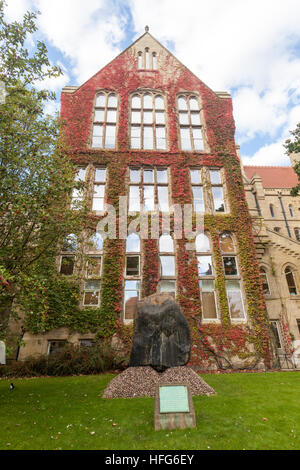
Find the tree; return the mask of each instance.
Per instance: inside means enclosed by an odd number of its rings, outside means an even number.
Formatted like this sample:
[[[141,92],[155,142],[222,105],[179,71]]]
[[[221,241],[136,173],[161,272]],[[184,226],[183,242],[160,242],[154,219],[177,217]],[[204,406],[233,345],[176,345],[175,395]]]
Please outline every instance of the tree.
[[[0,0],[0,80],[6,89],[5,98],[0,105],[0,337],[4,337],[10,316],[32,289],[36,289],[36,296],[42,295],[39,286],[44,286],[48,277],[57,274],[54,261],[59,244],[70,233],[78,234],[82,231],[86,218],[85,206],[79,204],[76,210],[72,210],[69,203],[74,189],[83,190],[84,183],[75,180],[76,168],[68,157],[63,135],[63,125],[57,116],[53,117],[45,115],[44,110],[45,103],[55,99],[55,95],[46,90],[37,89],[36,82],[40,83],[47,77],[57,77],[62,73],[59,68],[50,64],[45,44],[38,40],[35,52],[31,53],[25,47],[27,36],[32,36],[37,29],[36,25],[37,13],[26,12],[22,22],[7,23],[4,18],[5,2]]]
[[[293,137],[292,139],[287,139],[285,142],[284,146],[286,149],[286,154],[299,153],[300,153],[300,123],[298,123],[295,130],[294,130],[290,132]],[[300,190],[300,161],[293,166],[293,167],[298,177],[299,183],[293,189],[292,187],[291,194],[292,196],[296,196],[299,194]]]

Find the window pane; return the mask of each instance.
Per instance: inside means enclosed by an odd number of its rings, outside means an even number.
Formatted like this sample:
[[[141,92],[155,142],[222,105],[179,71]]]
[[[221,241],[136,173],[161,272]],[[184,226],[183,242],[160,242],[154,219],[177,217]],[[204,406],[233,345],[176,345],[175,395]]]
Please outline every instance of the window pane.
[[[117,99],[116,95],[111,95],[113,94],[109,95],[108,100],[108,107],[115,108],[117,108]]]
[[[113,110],[108,110],[107,113],[107,122],[116,122],[116,120],[117,112]]]
[[[93,128],[93,135],[92,146],[95,147],[102,147],[103,125],[94,125]]]
[[[103,247],[103,239],[101,235],[101,234],[96,232],[93,236],[90,237],[88,244],[89,245],[88,247],[90,251],[102,251]]]
[[[153,69],[156,70],[157,68],[157,59],[156,54],[153,53],[152,55],[152,59]]]
[[[190,110],[199,110],[198,100],[194,97],[191,97],[189,101],[190,106]]]
[[[154,171],[152,170],[144,170],[144,183],[153,183],[154,181]]]
[[[203,150],[204,147],[203,146],[202,132],[201,129],[197,128],[193,128],[192,130],[194,145],[195,150]]]
[[[207,235],[200,233],[202,234],[197,235],[196,238],[195,242],[196,246],[196,252],[210,252],[210,241]]]
[[[197,170],[190,170],[191,178],[191,182],[195,184],[200,184],[202,180],[201,179],[201,170],[195,169]]]
[[[135,123],[141,123],[141,112],[139,111],[132,111],[132,122]]]
[[[89,281],[85,281],[85,291],[95,291],[100,290],[100,280],[87,280]]]
[[[214,202],[214,207],[216,212],[223,212],[225,211],[223,195],[223,191],[221,187],[214,187],[213,186],[212,191]]]
[[[125,288],[124,299],[125,307],[124,309],[125,319],[133,319],[135,315],[137,308],[137,303],[139,296],[139,282],[137,281],[125,281]]]
[[[132,108],[141,108],[141,99],[139,95],[134,95],[132,98]]]
[[[140,51],[138,54],[138,69],[142,69],[142,54]]]
[[[101,94],[98,95],[96,99],[96,107],[105,107],[105,95],[101,93]]]
[[[193,194],[194,210],[197,212],[204,212],[204,207],[203,194],[202,187],[193,186],[192,188]]]
[[[99,197],[103,198],[105,193],[105,185],[101,184],[95,184],[94,187],[94,197]]]
[[[200,283],[201,294],[202,304],[202,308],[203,318],[208,319],[215,319],[217,318],[217,314],[215,298],[214,287],[214,281],[210,280],[201,280]]]
[[[270,291],[268,283],[267,275],[264,269],[265,268],[260,268],[260,278],[262,282],[263,290],[263,291],[265,295],[269,295],[270,293]]]
[[[221,184],[221,180],[220,171],[218,170],[210,170],[210,178],[211,184]]]
[[[140,191],[139,187],[135,186],[130,186],[129,197],[129,211],[140,211]]]
[[[167,170],[157,170],[157,182],[160,183],[166,183],[168,182],[167,175]]]
[[[155,113],[156,119],[156,123],[159,124],[163,124],[165,123],[165,119],[164,112],[157,112]]]
[[[152,104],[152,95],[149,94],[145,94],[143,100],[144,98],[143,107],[145,108],[152,109],[153,105]]]
[[[168,187],[164,186],[158,186],[158,200],[159,210],[165,212],[169,211],[168,189]]]
[[[180,124],[184,125],[188,125],[189,124],[188,117],[188,113],[186,112],[180,112],[179,115],[179,120]]]
[[[131,129],[131,148],[141,148],[141,128],[138,126],[132,126]]]
[[[143,115],[144,121],[144,123],[147,124],[151,124],[153,122],[153,118],[152,111],[144,111],[144,117]]]
[[[229,233],[222,233],[220,237],[220,248],[223,253],[234,253],[235,250],[233,240]]]
[[[135,233],[133,233],[129,235],[126,240],[126,252],[129,253],[131,252],[138,253],[140,252],[140,237]]]
[[[165,129],[165,127],[156,127],[156,148],[159,149],[166,149]]]
[[[84,298],[83,303],[86,307],[87,306],[99,305],[99,291],[94,291],[96,292],[84,292]]]
[[[187,110],[187,105],[185,97],[179,97],[178,100],[178,109],[181,110]]]
[[[242,299],[240,290],[240,286],[238,281],[226,281],[226,286],[228,303],[230,315],[231,318],[244,318],[244,312]]]
[[[162,96],[156,96],[154,102],[155,100],[155,109],[158,110],[164,110],[165,106],[164,105],[164,100]]]
[[[199,125],[201,124],[200,119],[200,113],[193,113],[195,112],[191,113],[191,124],[194,125]]]
[[[106,128],[105,147],[106,148],[114,148],[115,146],[115,136],[116,126],[114,125],[107,125]]]
[[[126,275],[129,276],[138,276],[139,274],[139,256],[127,256],[126,259]]]
[[[72,275],[74,270],[74,265],[75,257],[73,256],[62,256],[61,258],[61,262],[60,273],[66,275]]]
[[[160,256],[161,266],[161,275],[164,276],[175,276],[175,257],[173,256]]]
[[[87,262],[87,277],[100,276],[101,272],[101,257],[90,257]]]
[[[212,260],[211,256],[197,256],[198,264],[198,275],[201,276],[205,276],[212,275]]]
[[[190,131],[189,128],[180,128],[181,146],[182,150],[192,150],[191,143],[190,135]]]
[[[71,252],[75,252],[77,249],[77,238],[75,234],[69,234],[64,240],[63,242],[63,246],[62,250],[64,251]]]
[[[297,290],[294,278],[294,276],[290,268],[286,268],[285,271],[286,280],[288,285],[289,293],[292,295],[297,295]]]
[[[104,198],[103,198],[97,197],[99,198],[94,198],[93,201],[92,206],[92,210],[97,211],[103,211],[104,209]]]
[[[160,290],[161,294],[163,292],[176,293],[176,281],[172,280],[161,280],[160,283]]]
[[[153,131],[152,127],[144,127],[144,149],[153,149]]]
[[[271,321],[270,323],[271,329],[273,333],[275,338],[276,346],[277,348],[281,348],[282,347],[281,344],[280,337],[278,329],[278,326],[276,321]]]
[[[104,168],[96,168],[95,175],[95,182],[105,182],[106,178],[106,169]]]
[[[85,168],[79,168],[76,173],[75,177],[75,181],[85,181],[85,170],[86,172]]]
[[[223,260],[225,275],[228,276],[234,276],[238,274],[237,269],[236,261],[235,257],[224,257],[223,255]]]
[[[147,49],[145,52],[145,68],[148,69],[150,68],[149,53],[149,52]]]
[[[144,186],[144,209],[145,211],[149,211],[154,210],[154,187],[152,186]]]
[[[139,183],[140,181],[140,170],[138,169],[130,169],[130,181],[133,182]]]
[[[174,242],[171,236],[169,235],[162,235],[159,240],[159,251],[162,252],[166,252],[173,253],[174,251]]]
[[[96,110],[95,113],[94,121],[97,122],[103,122],[104,120],[104,110]]]

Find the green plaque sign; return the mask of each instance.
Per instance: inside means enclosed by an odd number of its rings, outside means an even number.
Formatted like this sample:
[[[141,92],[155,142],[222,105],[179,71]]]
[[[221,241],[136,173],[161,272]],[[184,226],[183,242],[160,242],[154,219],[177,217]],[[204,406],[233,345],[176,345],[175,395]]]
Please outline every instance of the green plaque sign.
[[[188,391],[187,387],[182,385],[173,385],[175,386],[169,385],[171,386],[159,386],[159,393],[160,413],[178,413],[176,412],[188,413],[190,410],[189,406]]]

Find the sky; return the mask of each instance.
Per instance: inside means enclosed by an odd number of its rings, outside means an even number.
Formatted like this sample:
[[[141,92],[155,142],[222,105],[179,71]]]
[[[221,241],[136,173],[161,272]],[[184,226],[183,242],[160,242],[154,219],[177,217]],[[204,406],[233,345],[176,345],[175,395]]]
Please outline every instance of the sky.
[[[52,113],[58,105],[62,86],[82,84],[114,58],[145,32],[145,25],[149,26],[149,32],[166,47],[185,65],[207,85],[213,90],[230,92],[233,102],[233,109],[236,126],[236,143],[241,146],[242,163],[249,165],[289,165],[290,161],[282,145],[300,120],[300,0],[196,0],[105,0],[7,0],[6,17],[9,21],[21,20],[26,10],[39,10],[38,25],[39,30],[28,44],[29,49],[34,48],[38,38],[46,43],[52,63],[62,66],[64,75],[42,85],[56,92],[58,101],[47,110]]]

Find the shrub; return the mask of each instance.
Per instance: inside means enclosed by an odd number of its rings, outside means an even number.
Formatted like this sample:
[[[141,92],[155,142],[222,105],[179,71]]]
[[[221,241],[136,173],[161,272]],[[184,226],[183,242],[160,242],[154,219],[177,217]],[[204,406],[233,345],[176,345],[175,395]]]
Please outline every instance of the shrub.
[[[5,377],[18,377],[39,376],[43,375],[52,376],[83,375],[103,373],[111,370],[124,369],[128,364],[128,357],[120,354],[107,342],[102,342],[92,347],[80,347],[71,345],[67,345],[59,351],[50,355],[41,355],[38,357],[28,357],[23,361],[13,362],[9,365],[0,367],[0,376]]]

